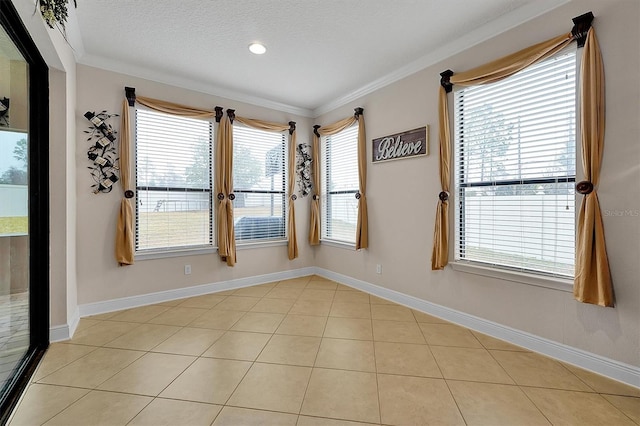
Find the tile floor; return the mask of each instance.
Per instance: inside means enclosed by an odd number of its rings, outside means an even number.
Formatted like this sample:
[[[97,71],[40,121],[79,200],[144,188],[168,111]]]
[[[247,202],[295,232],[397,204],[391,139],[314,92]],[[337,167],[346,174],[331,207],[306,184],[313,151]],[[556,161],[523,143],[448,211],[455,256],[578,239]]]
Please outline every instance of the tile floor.
[[[640,425],[640,389],[629,387],[450,323],[315,276],[311,276],[90,317],[82,319],[72,341],[52,344],[14,415],[10,425],[346,425],[369,424],[400,425],[410,424],[465,425]]]

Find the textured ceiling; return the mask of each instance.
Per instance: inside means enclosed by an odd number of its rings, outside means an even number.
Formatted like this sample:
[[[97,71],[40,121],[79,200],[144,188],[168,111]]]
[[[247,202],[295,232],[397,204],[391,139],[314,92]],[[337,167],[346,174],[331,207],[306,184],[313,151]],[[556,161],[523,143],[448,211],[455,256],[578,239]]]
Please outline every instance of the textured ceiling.
[[[74,38],[80,44],[77,48],[78,62],[223,96],[313,116],[356,96],[428,66],[434,52],[458,50],[468,45],[469,33],[477,33],[475,40],[489,37],[534,17],[569,0],[235,0],[79,0],[76,12],[80,36]],[[247,45],[258,40],[267,46],[267,54],[260,56],[249,54]]]

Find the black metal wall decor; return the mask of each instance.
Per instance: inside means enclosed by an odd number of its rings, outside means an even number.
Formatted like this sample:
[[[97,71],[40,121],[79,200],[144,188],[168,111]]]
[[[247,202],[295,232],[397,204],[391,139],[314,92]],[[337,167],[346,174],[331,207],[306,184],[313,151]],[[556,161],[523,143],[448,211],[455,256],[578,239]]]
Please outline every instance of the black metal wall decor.
[[[93,163],[88,168],[95,183],[92,186],[94,195],[102,192],[109,193],[113,188],[113,184],[119,180],[119,171],[117,153],[115,145],[117,132],[106,121],[113,117],[120,116],[117,114],[108,114],[105,110],[98,113],[88,111],[84,115],[90,122],[89,130],[84,131],[88,136],[87,140],[90,144],[87,153],[88,159]]]
[[[296,170],[298,175],[298,184],[303,198],[310,194],[312,188],[311,173],[311,165],[313,160],[310,153],[310,146],[307,144],[298,144],[296,148],[298,153]]]
[[[9,127],[9,115],[10,99],[5,97],[2,99],[0,99],[0,127]]]

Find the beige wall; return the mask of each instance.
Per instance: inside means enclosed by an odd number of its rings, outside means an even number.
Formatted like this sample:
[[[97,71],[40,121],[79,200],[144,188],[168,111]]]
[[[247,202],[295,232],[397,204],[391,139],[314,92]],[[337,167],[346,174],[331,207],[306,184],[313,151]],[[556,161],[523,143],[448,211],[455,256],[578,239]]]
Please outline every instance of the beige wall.
[[[603,1],[574,0],[570,3],[530,22],[472,48],[319,118],[319,124],[327,124],[352,113],[354,106],[364,106],[368,140],[430,124],[431,156],[376,164],[369,163],[368,184],[370,249],[358,253],[325,245],[315,251],[315,265],[343,274],[600,355],[636,366],[640,365],[640,201],[640,144],[639,120],[640,114],[640,68],[638,44],[639,3],[635,0]],[[571,18],[593,10],[606,70],[606,141],[599,194],[602,209],[613,212],[632,212],[626,216],[605,216],[604,221],[617,305],[612,309],[577,303],[571,293],[453,271],[450,266],[439,272],[429,270],[436,201],[439,193],[437,123],[437,96],[440,72],[449,69],[462,71],[570,30],[572,25]],[[375,274],[376,264],[382,264],[382,275]]]
[[[87,141],[83,130],[87,129],[88,122],[83,116],[84,112],[105,110],[120,113],[125,86],[135,87],[138,95],[171,101],[202,108],[212,108],[216,106],[236,109],[236,115],[285,123],[289,121],[297,121],[299,143],[310,141],[311,120],[305,118],[170,86],[86,66],[78,65],[77,87],[78,91],[77,107],[75,114],[77,121],[77,143],[76,156],[78,213],[77,217],[78,235],[78,301],[83,304],[231,280],[306,267],[312,265],[311,250],[306,243],[308,208],[308,198],[299,198],[296,204],[297,227],[299,238],[299,259],[288,261],[286,245],[242,250],[237,251],[237,265],[229,267],[215,254],[137,261],[134,266],[118,267],[114,258],[114,245],[116,217],[121,197],[120,187],[110,193],[93,194],[90,187],[93,182],[87,169],[90,164],[86,156]],[[184,275],[184,264],[191,264],[192,275]],[[118,130],[120,126],[117,119],[112,122]]]
[[[640,62],[638,49],[640,10],[637,0],[577,0],[495,38],[316,119],[312,120],[80,65],[76,69],[70,51],[56,32],[47,30],[29,0],[12,0],[51,68],[51,106],[51,326],[70,324],[78,303],[84,304],[315,265],[632,365],[640,366],[640,217],[608,215],[604,218],[617,303],[614,310],[576,303],[570,293],[452,271],[430,272],[430,261],[434,215],[439,185],[438,181],[436,96],[440,71],[447,69],[464,70],[571,29],[571,18],[592,9],[603,52],[607,77],[607,123],[606,144],[599,195],[603,209],[612,212],[640,212],[640,148],[639,141],[640,91]],[[239,251],[237,267],[228,268],[213,255],[142,261],[131,267],[117,267],[113,259],[113,237],[119,193],[93,195],[90,190],[91,181],[87,169],[84,111],[105,109],[118,113],[124,85],[135,86],[139,94],[202,107],[236,108],[238,114],[275,121],[298,121],[299,142],[309,142],[311,124],[326,124],[353,113],[353,106],[364,106],[369,141],[374,138],[430,124],[431,156],[369,165],[368,182],[370,249],[357,252],[326,246],[311,248],[307,245],[309,198],[300,199],[296,202],[300,258],[290,263],[284,246]],[[192,264],[193,275],[183,276],[183,264]],[[383,274],[375,274],[375,264],[382,264]]]

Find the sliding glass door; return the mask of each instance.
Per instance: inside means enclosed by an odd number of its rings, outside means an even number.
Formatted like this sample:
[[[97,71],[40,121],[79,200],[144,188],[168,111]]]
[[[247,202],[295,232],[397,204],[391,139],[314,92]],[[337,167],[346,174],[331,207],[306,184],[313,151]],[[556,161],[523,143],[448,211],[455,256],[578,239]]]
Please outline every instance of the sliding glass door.
[[[48,85],[47,68],[21,22],[10,1],[0,0],[0,117],[0,425],[6,419],[48,344],[48,245]]]

